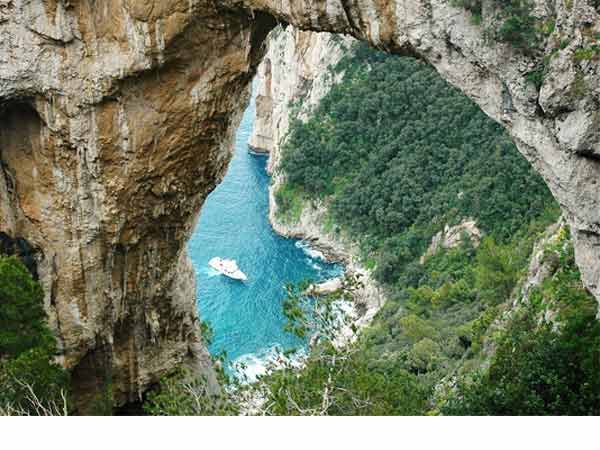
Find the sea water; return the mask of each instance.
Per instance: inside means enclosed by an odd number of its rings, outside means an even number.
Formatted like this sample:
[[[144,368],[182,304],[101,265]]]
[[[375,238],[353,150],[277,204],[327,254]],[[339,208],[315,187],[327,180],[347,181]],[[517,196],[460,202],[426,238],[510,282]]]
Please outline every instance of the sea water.
[[[251,378],[258,374],[277,347],[284,350],[301,347],[305,344],[283,330],[286,321],[283,315],[282,303],[286,296],[286,283],[297,283],[307,280],[322,281],[341,275],[341,266],[325,262],[322,254],[301,241],[282,238],[273,231],[268,220],[268,190],[270,178],[266,170],[267,157],[250,154],[247,143],[252,130],[256,107],[252,101],[244,115],[236,136],[235,153],[224,180],[208,198],[203,207],[197,228],[189,244],[189,253],[196,270],[198,304],[201,318],[209,322],[214,331],[214,339],[209,349],[214,356],[226,351],[226,361],[230,366],[242,362],[246,367],[246,375]],[[227,278],[208,266],[209,259],[217,256],[236,260],[240,268],[249,277],[246,283]]]

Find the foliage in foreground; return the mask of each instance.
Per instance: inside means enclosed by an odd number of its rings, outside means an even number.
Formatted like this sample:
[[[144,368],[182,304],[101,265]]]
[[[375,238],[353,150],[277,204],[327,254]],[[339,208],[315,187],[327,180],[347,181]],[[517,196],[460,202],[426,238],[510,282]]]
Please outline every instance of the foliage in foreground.
[[[68,373],[53,361],[56,351],[56,341],[46,323],[46,316],[43,306],[43,293],[40,285],[36,282],[18,259],[0,257],[0,411],[6,414],[31,415],[47,415],[53,413],[64,413],[68,410],[67,399],[69,380]]]
[[[444,414],[463,415],[600,415],[600,381],[597,375],[600,370],[600,323],[596,318],[597,304],[594,298],[583,288],[573,254],[573,247],[565,240],[558,248],[550,249],[548,257],[555,258],[557,266],[553,275],[544,281],[512,319],[507,328],[497,339],[497,349],[488,370],[480,371],[461,380],[456,391],[442,408]]]
[[[161,379],[158,385],[146,394],[143,406],[144,412],[149,415],[160,416],[209,416],[216,415],[223,416],[239,414],[239,402],[234,398],[233,393],[238,387],[236,380],[228,376],[223,369],[224,356],[219,358],[213,358],[213,365],[216,376],[216,381],[210,381],[207,376],[198,376],[185,367],[180,367]],[[214,333],[210,323],[204,321],[199,324],[200,328],[200,333],[206,345],[210,346]]]
[[[266,412],[271,415],[323,415],[354,416],[377,415],[414,415],[421,414],[425,407],[427,398],[426,393],[415,376],[404,370],[381,370],[371,366],[371,362],[366,353],[358,346],[354,345],[341,349],[328,342],[313,348],[305,366],[300,370],[294,367],[277,370],[260,382],[268,385],[267,406]]]
[[[582,285],[567,232],[563,232],[560,242],[547,249],[546,257],[552,260],[553,272],[540,286],[531,292],[528,300],[522,300],[509,317],[500,322],[496,294],[489,298],[493,305],[483,309],[481,315],[471,322],[457,327],[460,333],[452,338],[446,322],[441,329],[425,317],[434,309],[423,309],[400,318],[396,337],[388,341],[388,347],[394,340],[399,349],[379,349],[373,341],[373,333],[377,323],[358,342],[345,346],[336,345],[337,332],[326,333],[318,326],[320,339],[312,348],[301,369],[294,365],[284,365],[261,379],[258,385],[265,398],[265,413],[277,415],[405,415],[435,413],[452,415],[600,415],[600,382],[597,377],[600,366],[600,323],[596,318],[597,302]],[[477,263],[482,270],[493,271],[489,285],[474,283],[481,288],[495,287],[498,273],[506,270],[491,266],[487,256]],[[288,316],[292,323],[288,328],[304,335],[307,317],[297,312]],[[458,382],[447,397],[437,397],[436,392],[443,380],[452,380],[457,373]],[[481,364],[483,344],[495,347],[489,367]],[[331,300],[322,299],[313,304],[327,307]],[[504,303],[509,300],[515,285],[503,295]]]
[[[188,370],[180,368],[162,379],[157,387],[147,394],[143,407],[146,414],[157,416],[222,416],[238,414],[239,408],[226,391],[222,391],[208,381],[206,377],[198,377],[191,374]],[[227,387],[227,382],[222,381],[222,385]]]
[[[302,362],[301,370],[291,355],[283,355],[266,375],[249,389],[255,389],[264,399],[262,413],[269,415],[339,415],[349,416],[362,415],[416,415],[422,412],[426,404],[427,394],[415,376],[404,369],[392,370],[381,370],[374,366],[368,355],[360,344],[347,341],[345,332],[354,331],[351,317],[344,304],[349,301],[354,290],[360,285],[358,280],[351,280],[337,293],[318,298],[306,297],[304,287],[288,287],[288,297],[284,304],[285,314],[288,320],[285,329],[301,338],[312,337],[309,355]]]

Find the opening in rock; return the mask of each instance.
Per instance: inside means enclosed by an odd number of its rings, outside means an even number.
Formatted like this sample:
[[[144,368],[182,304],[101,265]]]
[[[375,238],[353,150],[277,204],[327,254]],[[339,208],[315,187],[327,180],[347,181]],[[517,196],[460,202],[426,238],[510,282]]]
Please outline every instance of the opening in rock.
[[[475,104],[446,82],[424,61],[382,53],[349,39],[291,29],[274,31],[269,42],[269,51],[259,71],[252,103],[245,114],[236,139],[235,155],[224,181],[205,203],[197,230],[189,245],[189,253],[195,264],[201,317],[213,324],[215,340],[210,348],[214,355],[227,350],[229,362],[245,362],[250,377],[260,371],[276,345],[285,348],[306,345],[283,330],[286,320],[282,313],[283,285],[311,278],[318,282],[340,275],[339,269],[322,262],[301,243],[276,236],[267,220],[269,212],[277,230],[293,237],[322,238],[321,242],[334,242],[351,255],[353,273],[368,273],[368,283],[388,292],[387,316],[375,319],[375,327],[390,328],[404,313],[407,290],[419,288],[421,279],[428,275],[428,264],[454,250],[472,263],[480,244],[504,246],[532,222],[541,229],[557,218],[557,207],[547,187],[515,147],[502,128],[482,113]],[[208,266],[214,256],[234,258],[249,277],[247,284],[229,279]],[[361,326],[367,325],[383,305],[382,294],[375,289],[361,295]],[[477,318],[478,306],[455,305],[453,313],[461,324]],[[455,339],[461,356],[471,345],[471,337],[462,334]],[[270,153],[268,157],[251,153],[252,149]],[[264,167],[274,174],[271,181]],[[270,199],[266,192],[272,182]]]

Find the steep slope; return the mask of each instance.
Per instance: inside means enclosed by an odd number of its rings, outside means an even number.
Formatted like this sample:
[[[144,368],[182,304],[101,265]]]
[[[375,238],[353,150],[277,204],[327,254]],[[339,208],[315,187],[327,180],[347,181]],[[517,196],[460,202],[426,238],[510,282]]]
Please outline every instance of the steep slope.
[[[319,242],[332,242],[349,235],[359,242],[363,259],[376,266],[376,276],[387,288],[389,300],[362,335],[350,355],[338,355],[340,359],[350,358],[353,362],[340,368],[340,375],[327,392],[350,390],[356,399],[381,398],[380,404],[366,402],[362,413],[404,414],[407,403],[400,399],[388,403],[374,385],[377,374],[391,381],[388,390],[405,392],[407,382],[429,408],[444,402],[434,397],[437,386],[458,372],[470,375],[484,357],[480,352],[491,323],[510,307],[512,293],[526,267],[532,247],[539,233],[557,217],[557,207],[542,180],[534,173],[500,127],[482,114],[471,102],[444,82],[431,68],[417,60],[386,55],[361,45],[339,63],[345,75],[303,122],[293,122],[282,152],[281,170],[287,181],[276,196],[282,212],[274,224],[286,232],[312,236]],[[301,392],[321,392],[325,381],[318,377],[328,360],[321,360],[322,349],[316,348],[305,373],[295,377],[291,374],[272,377],[273,386],[291,394],[302,410],[313,411],[315,404]],[[280,413],[295,413],[283,395],[272,394]],[[348,411],[343,398],[335,397],[327,413]],[[373,370],[372,381],[363,371],[363,364]],[[362,383],[350,381],[358,376]]]
[[[268,169],[271,174],[278,168],[281,146],[289,132],[291,118],[306,118],[332,86],[340,80],[340,74],[334,74],[331,70],[347,52],[354,40],[348,37],[343,37],[325,33],[304,32],[292,27],[274,29],[267,41],[267,52],[258,70],[255,82],[258,88],[256,103],[257,107],[256,120],[249,144],[256,152],[270,153]]]
[[[483,353],[480,357],[481,365],[463,366],[450,381],[451,390],[447,391],[445,382],[438,391],[438,399],[442,413],[453,415],[597,415],[600,410],[600,384],[597,378],[600,362],[597,356],[600,349],[600,324],[596,318],[597,306],[595,300],[582,284],[579,271],[575,264],[568,228],[560,221],[545,232],[535,246],[528,270],[518,289],[513,294],[513,301],[505,306],[503,313],[491,326],[482,340]]]

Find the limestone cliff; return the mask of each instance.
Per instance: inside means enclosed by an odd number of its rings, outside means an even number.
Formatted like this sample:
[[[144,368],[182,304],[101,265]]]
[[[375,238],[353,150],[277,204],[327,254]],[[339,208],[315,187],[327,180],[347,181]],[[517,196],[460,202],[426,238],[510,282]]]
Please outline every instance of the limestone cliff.
[[[247,98],[264,37],[273,25],[272,19],[242,11],[228,12],[212,1],[117,1],[102,2],[48,0],[0,1],[0,231],[13,238],[23,238],[33,248],[52,326],[59,337],[62,363],[71,370],[77,403],[84,408],[93,398],[112,391],[116,405],[138,400],[141,393],[177,364],[188,364],[210,376],[210,360],[199,335],[194,274],[185,249],[204,199],[221,178],[231,156],[231,140]]]
[[[420,263],[424,264],[427,259],[442,250],[456,248],[462,243],[464,238],[467,238],[476,249],[479,245],[482,237],[482,233],[477,226],[477,222],[472,219],[465,219],[460,224],[453,226],[446,225],[443,230],[439,231],[432,239],[431,243],[424,255],[420,258]]]
[[[62,346],[64,364],[72,370],[75,389],[81,402],[111,384],[117,404],[137,399],[140,393],[176,364],[187,362],[197,367],[208,364],[197,332],[193,277],[184,249],[205,197],[222,177],[231,155],[232,133],[247,102],[249,85],[262,55],[264,38],[279,20],[303,29],[351,34],[389,52],[415,54],[432,64],[449,81],[469,95],[486,113],[505,126],[529,161],[540,172],[561,204],[575,240],[576,254],[587,286],[600,298],[600,190],[596,187],[600,172],[599,108],[600,90],[599,62],[594,49],[600,32],[600,19],[590,0],[535,0],[535,16],[554,25],[535,51],[525,53],[506,44],[485,39],[493,14],[484,14],[484,24],[475,24],[469,12],[444,0],[201,0],[0,0],[0,231],[12,239],[24,239],[32,249],[46,294],[46,304]],[[540,88],[529,81],[531,72],[543,66],[545,73]],[[493,2],[484,0],[484,13]]]
[[[255,151],[270,154],[268,169],[271,174],[278,168],[281,147],[288,133],[292,118],[305,119],[335,83],[341,79],[341,74],[336,74],[331,70],[350,49],[353,39],[345,36],[338,36],[327,33],[320,33],[301,31],[293,27],[289,26],[285,28],[278,27],[271,33],[267,42],[267,53],[258,69],[255,82],[257,86],[256,117],[253,133],[248,144]]]

